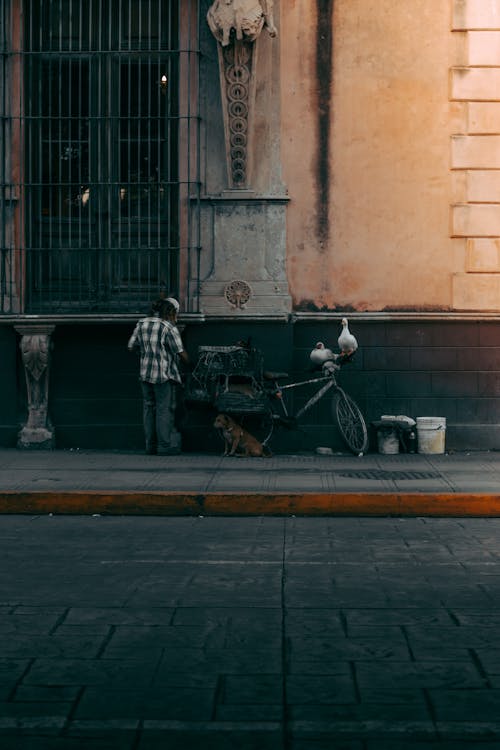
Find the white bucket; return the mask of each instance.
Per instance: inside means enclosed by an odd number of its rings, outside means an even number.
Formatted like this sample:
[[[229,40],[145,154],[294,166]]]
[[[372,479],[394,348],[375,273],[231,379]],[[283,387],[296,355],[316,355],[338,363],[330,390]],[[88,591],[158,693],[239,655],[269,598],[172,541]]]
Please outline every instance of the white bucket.
[[[424,454],[441,454],[445,452],[446,417],[417,417],[418,452]]]
[[[395,454],[399,453],[399,439],[395,429],[379,428],[377,432],[378,451],[382,454]]]

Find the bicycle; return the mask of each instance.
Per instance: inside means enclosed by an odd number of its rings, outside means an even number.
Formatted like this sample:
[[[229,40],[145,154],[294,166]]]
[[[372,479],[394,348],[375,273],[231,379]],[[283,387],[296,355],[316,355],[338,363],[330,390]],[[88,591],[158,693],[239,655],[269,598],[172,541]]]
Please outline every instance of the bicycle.
[[[239,345],[231,347],[208,346],[200,348],[199,357],[191,376],[188,399],[210,405],[218,411],[238,416],[239,420],[251,419],[258,424],[259,439],[267,447],[276,426],[282,426],[290,429],[297,428],[301,417],[328,393],[333,391],[331,406],[332,416],[345,443],[352,452],[358,455],[366,452],[368,445],[368,432],[364,418],[359,407],[337,382],[337,374],[343,366],[352,360],[353,355],[334,355],[335,359],[326,361],[321,368],[321,374],[315,377],[284,384],[280,382],[289,377],[288,373],[263,371],[262,355],[259,350]],[[294,389],[318,384],[320,387],[294,415],[287,403],[286,394]]]
[[[330,391],[334,392],[331,404],[332,414],[341,436],[349,449],[354,453],[359,455],[366,452],[368,445],[368,432],[364,418],[359,407],[337,382],[336,375],[339,370],[352,359],[352,355],[348,356],[337,355],[337,361],[328,360],[322,367],[322,374],[317,377],[285,384],[281,384],[277,381],[289,376],[285,373],[264,372],[264,378],[271,386],[266,388],[269,398],[281,405],[281,415],[272,410],[273,422],[289,427],[295,427],[302,416],[306,413]],[[319,388],[294,415],[290,413],[283,393],[299,387],[321,384]]]

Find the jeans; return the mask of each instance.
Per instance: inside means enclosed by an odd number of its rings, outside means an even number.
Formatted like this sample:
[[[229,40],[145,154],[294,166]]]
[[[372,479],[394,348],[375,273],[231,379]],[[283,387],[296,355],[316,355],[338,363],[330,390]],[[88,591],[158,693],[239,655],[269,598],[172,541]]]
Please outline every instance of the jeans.
[[[146,451],[151,452],[157,451],[161,453],[179,448],[179,435],[175,429],[176,385],[172,380],[157,384],[141,381],[141,385],[143,397],[143,422],[145,437]]]

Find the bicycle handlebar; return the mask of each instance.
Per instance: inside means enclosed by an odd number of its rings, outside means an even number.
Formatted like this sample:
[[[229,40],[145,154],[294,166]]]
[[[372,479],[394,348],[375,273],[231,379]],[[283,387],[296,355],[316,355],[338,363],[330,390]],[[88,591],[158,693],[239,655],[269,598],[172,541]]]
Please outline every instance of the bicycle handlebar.
[[[351,362],[354,357],[355,353],[356,352],[352,352],[348,354],[344,353],[340,353],[337,362],[342,366]]]

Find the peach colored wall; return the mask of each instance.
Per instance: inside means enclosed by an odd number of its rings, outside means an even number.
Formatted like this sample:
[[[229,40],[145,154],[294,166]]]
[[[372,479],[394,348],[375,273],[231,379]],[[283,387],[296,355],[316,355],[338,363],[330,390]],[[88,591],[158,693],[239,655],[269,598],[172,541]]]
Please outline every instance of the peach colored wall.
[[[357,310],[410,309],[451,309],[452,277],[457,259],[465,258],[464,241],[450,239],[451,176],[450,171],[450,137],[455,131],[455,105],[449,101],[449,72],[453,62],[455,40],[451,32],[451,6],[449,0],[343,0],[333,1],[333,72],[329,113],[320,112],[318,97],[325,92],[325,83],[317,73],[316,53],[324,43],[326,29],[317,23],[325,20],[325,3],[318,0],[286,0],[281,7],[282,149],[283,176],[290,195],[287,224],[287,257],[288,275],[294,303],[299,306],[311,300],[317,308],[353,308]],[[327,143],[329,123],[329,152],[322,165],[317,152],[318,137]],[[322,206],[326,178],[329,184],[328,207]]]

